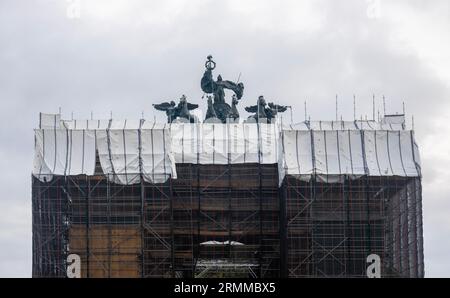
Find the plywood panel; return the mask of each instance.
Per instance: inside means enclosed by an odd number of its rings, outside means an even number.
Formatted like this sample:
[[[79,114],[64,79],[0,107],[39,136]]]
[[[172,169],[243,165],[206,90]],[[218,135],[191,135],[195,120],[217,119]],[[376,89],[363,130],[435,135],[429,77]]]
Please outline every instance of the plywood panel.
[[[79,254],[81,259],[82,264],[81,268],[82,272],[82,277],[87,277],[87,253],[89,250],[89,277],[140,277],[140,271],[141,237],[139,228],[135,227],[113,227],[109,228],[106,226],[90,226],[88,234],[86,226],[80,225],[74,225],[70,228],[69,235],[69,252]]]

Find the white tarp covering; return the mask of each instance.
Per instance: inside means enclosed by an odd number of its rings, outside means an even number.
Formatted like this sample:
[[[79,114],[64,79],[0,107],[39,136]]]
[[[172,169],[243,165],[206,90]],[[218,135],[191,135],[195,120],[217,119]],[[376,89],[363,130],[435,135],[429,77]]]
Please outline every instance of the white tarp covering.
[[[171,125],[172,151],[177,163],[208,164],[226,164],[251,163],[274,164],[278,162],[279,154],[279,141],[280,131],[277,124],[267,124],[245,123],[237,124],[233,123],[225,124],[201,123],[177,123]]]
[[[391,124],[397,124],[404,125],[405,123],[405,115],[401,114],[402,115],[385,115],[382,120],[382,123]]]
[[[394,121],[389,122],[389,121],[378,122],[370,120],[358,120],[354,121],[309,121],[288,125],[284,125],[282,129],[287,130],[293,129],[296,130],[394,130],[392,131],[404,130],[404,123],[397,123]]]
[[[338,131],[339,143],[339,157],[341,170],[341,174],[345,173],[358,176],[360,175],[364,175],[365,173],[364,155],[363,150],[361,139],[361,133],[358,131]]]
[[[170,177],[176,178],[175,164],[170,150],[171,144],[168,126],[151,123],[146,123],[139,129],[135,129],[137,123],[115,123],[117,124],[110,123],[114,127],[127,127],[128,124],[135,128],[96,130],[97,140],[97,148],[103,172],[109,176],[115,183],[124,184],[135,184],[141,181],[141,173],[145,181],[155,183],[163,183]]]
[[[169,125],[145,121],[142,125],[141,130],[141,157],[143,178],[147,182],[152,182],[154,183],[166,181],[170,176],[175,179],[177,178],[174,158],[171,150],[172,146],[170,135]]]
[[[146,182],[160,183],[165,182],[169,177],[176,178],[175,163],[210,164],[238,164],[249,163],[278,164],[280,183],[286,175],[295,175],[302,179],[310,179],[311,175],[317,174],[324,181],[338,181],[329,177],[343,175],[357,177],[362,175],[381,176],[420,176],[420,161],[419,152],[412,132],[401,129],[393,129],[396,123],[381,123],[370,121],[328,121],[304,122],[293,125],[285,125],[282,130],[279,124],[233,123],[184,123],[164,124],[141,120],[60,120],[59,115],[40,114],[41,129],[35,130],[35,157],[33,174],[44,180],[49,181],[53,175],[93,175],[95,168],[95,157],[97,151],[102,170],[114,183],[129,184],[139,183],[142,177]],[[381,129],[387,125],[389,129]]]
[[[395,131],[400,130],[404,130],[404,128],[403,124],[395,123],[388,123],[372,121],[364,120],[356,120],[355,123],[359,130],[393,130]]]
[[[332,176],[343,175],[359,176],[363,175],[378,176],[420,176],[420,162],[411,131],[344,130],[340,131],[331,130],[303,131],[305,130],[283,130],[282,137],[284,157],[282,161],[285,174],[303,177],[313,174]]]
[[[95,165],[95,131],[79,130],[68,130],[69,141],[67,161],[66,175],[77,175],[82,174],[91,175],[94,173]]]
[[[107,129],[109,126],[110,120],[62,120],[62,126],[68,129],[83,129],[88,130],[103,129]]]
[[[354,121],[310,121],[309,123],[308,121],[309,127],[309,129],[314,130],[354,130],[359,128],[356,126]]]
[[[282,160],[284,164],[283,167],[285,170],[286,174],[297,175],[309,175],[313,174],[314,170],[312,155],[311,132],[303,130],[284,130],[282,135],[283,149],[283,156]]]
[[[42,129],[55,129],[61,128],[61,115],[59,114],[50,114],[40,113],[39,116],[39,128]]]
[[[95,167],[95,136],[94,131],[57,129],[37,129],[35,132],[35,154],[33,174],[37,175],[38,179],[49,181],[52,179],[52,175],[78,175],[82,174],[89,175],[93,175]]]
[[[142,121],[92,120],[83,120],[63,121],[59,122],[59,118],[43,115],[39,124],[46,129],[35,129],[35,154],[33,174],[42,181],[50,181],[53,175],[94,175],[96,150],[98,154],[103,173],[114,182],[120,184],[131,184],[140,183],[141,175],[146,182],[163,183],[171,176],[176,178],[175,164],[171,152],[171,144],[169,126],[164,124],[144,123],[141,128]]]
[[[111,177],[114,182],[121,184],[134,184],[140,182],[139,141],[139,130],[113,129],[109,130],[101,130],[97,131],[97,136],[98,152],[102,168],[104,173]]]
[[[414,156],[414,144],[415,146],[413,135],[411,131],[399,132],[400,136],[401,159],[402,159],[406,177],[407,176],[415,176],[420,175],[420,168],[419,170],[420,161],[419,156]]]
[[[306,122],[301,122],[297,123],[288,125],[284,125],[283,128],[285,130],[309,130],[309,128]]]

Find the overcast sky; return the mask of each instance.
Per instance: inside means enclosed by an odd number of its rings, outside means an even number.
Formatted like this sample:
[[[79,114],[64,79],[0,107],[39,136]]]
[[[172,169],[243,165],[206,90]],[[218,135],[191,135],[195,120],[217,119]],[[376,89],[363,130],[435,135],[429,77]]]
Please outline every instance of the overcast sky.
[[[143,110],[146,118],[155,117],[150,104],[168,100],[176,100],[184,93],[193,102],[202,103],[200,84],[206,56],[211,53],[218,65],[214,73],[234,82],[239,77],[245,85],[244,101],[239,107],[244,116],[243,105],[253,105],[261,93],[270,101],[294,106],[294,122],[304,121],[303,103],[307,99],[308,113],[312,120],[333,120],[335,116],[335,94],[339,99],[339,113],[345,120],[353,120],[353,93],[357,100],[357,116],[372,117],[372,94],[376,95],[378,109],[382,110],[382,95],[386,96],[386,113],[402,112],[402,102],[405,101],[409,127],[414,114],[416,134],[422,157],[425,254],[425,270],[428,277],[450,276],[450,125],[450,0],[375,1],[357,0],[272,1],[252,0],[219,1],[207,0],[172,1],[104,0],[0,0],[0,213],[0,277],[31,277],[31,173],[33,153],[33,128],[38,126],[38,112],[57,112],[61,106],[64,118],[89,118],[92,110],[95,118],[108,118],[111,110],[114,118],[139,118]],[[163,114],[157,114],[158,119],[164,120]]]

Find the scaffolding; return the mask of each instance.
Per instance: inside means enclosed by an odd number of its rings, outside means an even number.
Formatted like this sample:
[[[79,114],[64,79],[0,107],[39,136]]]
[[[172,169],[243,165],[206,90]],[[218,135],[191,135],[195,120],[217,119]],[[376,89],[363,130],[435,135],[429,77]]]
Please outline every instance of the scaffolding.
[[[178,168],[178,178],[162,184],[141,183],[134,185],[122,185],[111,183],[106,175],[54,177],[51,182],[42,182],[33,176],[33,277],[66,276],[66,257],[70,254],[79,254],[82,265],[82,277],[175,277],[222,276],[225,267],[228,275],[271,277],[278,275],[279,239],[278,178],[276,165],[213,166],[180,164]],[[214,270],[205,267],[208,260],[218,260]],[[208,240],[220,244],[208,245]]]
[[[97,161],[96,175],[55,176],[48,183],[32,176],[33,228],[33,277],[66,277],[68,254],[80,255],[82,277],[366,277],[367,259],[368,254],[377,254],[382,258],[382,277],[424,277],[421,182],[420,177],[405,177],[341,176],[339,181],[325,181],[323,176],[313,175],[308,179],[287,175],[279,187],[278,180],[278,168],[276,164],[242,164],[214,165],[176,164],[178,178],[157,184],[142,181],[138,184],[124,185],[112,183],[113,179],[102,173]]]
[[[424,277],[423,256],[422,217],[420,178],[390,177],[370,177],[364,176],[357,179],[350,179],[344,176],[342,183],[329,183],[314,177],[309,181],[302,181],[289,176],[283,183],[285,206],[284,210],[286,231],[282,243],[287,242],[284,250],[287,255],[287,265],[283,276],[296,277],[366,277],[367,257],[371,254],[378,254],[382,260],[381,277]]]

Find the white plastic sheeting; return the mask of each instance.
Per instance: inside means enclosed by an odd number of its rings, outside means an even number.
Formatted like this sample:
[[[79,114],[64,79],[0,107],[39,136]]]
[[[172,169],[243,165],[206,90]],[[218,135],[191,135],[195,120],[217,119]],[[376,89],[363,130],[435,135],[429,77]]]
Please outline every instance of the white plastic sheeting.
[[[282,159],[285,174],[308,178],[312,174],[332,176],[343,175],[359,176],[363,175],[376,176],[398,176],[413,177],[420,176],[420,170],[417,147],[411,131],[341,130],[315,130],[307,131],[303,130],[285,129],[282,133],[283,151],[284,158]]]
[[[62,125],[60,126],[69,129],[84,129],[89,130],[106,129],[110,128],[111,129],[139,129],[143,120],[136,119],[130,120],[117,120],[113,119],[111,120],[107,119],[87,120],[82,120],[76,119],[78,120],[61,120]]]
[[[169,125],[165,124],[160,124],[149,122],[143,122],[141,129],[141,151],[142,169],[144,180],[148,182],[162,182],[171,177],[175,180],[177,177],[174,158],[171,150],[172,146],[172,142],[170,135]]]
[[[144,123],[140,129],[131,129],[125,128],[119,129],[118,127],[127,127],[126,123],[111,123],[111,127],[117,127],[116,129],[96,130],[97,142],[97,148],[101,166],[104,173],[108,175],[115,183],[122,184],[133,184],[140,183],[142,174],[144,181],[155,183],[163,183],[170,177],[176,178],[176,173],[174,160],[170,151],[171,143],[168,126],[151,123]],[[136,127],[136,122],[129,127]]]
[[[307,124],[309,124],[309,129],[314,130],[353,130],[358,129],[354,121],[311,121]]]
[[[392,130],[396,131],[400,130],[404,130],[404,128],[403,124],[397,123],[388,123],[372,121],[362,120],[356,120],[355,123],[359,130]]]
[[[312,139],[310,131],[294,130],[284,130],[282,135],[283,149],[283,154],[284,158],[282,159],[284,164],[283,167],[285,170],[286,174],[297,175],[310,175],[314,173],[314,166],[312,156]]]
[[[165,182],[169,177],[176,178],[175,163],[208,164],[240,164],[247,163],[278,164],[280,184],[285,175],[295,175],[302,179],[310,179],[311,175],[317,175],[325,181],[337,181],[331,177],[346,175],[357,177],[364,175],[379,176],[420,176],[420,158],[418,149],[412,132],[403,129],[403,125],[399,123],[380,123],[372,121],[327,121],[305,122],[281,127],[276,123],[227,123],[185,123],[163,124],[140,120],[61,120],[59,115],[40,114],[40,129],[35,130],[35,157],[33,174],[43,181],[49,181],[53,175],[94,175],[96,152],[103,172],[114,182],[121,184],[131,184],[140,183],[142,177],[146,182],[160,183]]]
[[[170,177],[176,178],[175,163],[171,153],[171,143],[169,126],[164,124],[157,124],[140,121],[117,121],[113,120],[103,121],[92,120],[61,122],[63,128],[35,129],[35,154],[33,174],[42,181],[50,181],[54,175],[94,175],[96,152],[97,150],[102,171],[112,181],[119,184],[131,184],[140,183],[141,175],[146,182],[163,183]],[[42,127],[52,127],[50,121]]]
[[[231,123],[227,124],[199,123],[190,124],[188,123],[177,123],[171,125],[172,151],[177,163],[208,164],[231,164],[248,163],[277,164],[279,156],[279,144],[280,130],[278,124],[269,124],[243,123],[239,124]]]
[[[95,167],[95,131],[58,129],[37,129],[35,132],[35,155],[33,172],[39,179],[49,181],[51,180],[53,175],[78,175],[82,174],[89,175],[93,175]]]
[[[44,129],[56,129],[61,128],[61,115],[59,114],[50,114],[40,113],[39,116],[39,128]]]
[[[283,129],[288,130],[309,130],[309,127],[307,123],[305,122],[301,122],[297,123],[288,125],[284,125],[283,128]]]
[[[111,130],[98,130],[96,133],[97,139],[97,146],[100,163],[104,174],[107,174],[113,182],[121,184],[134,184],[140,182],[140,168],[139,153],[140,149],[139,144],[139,130],[129,130],[121,129]]]
[[[420,176],[420,169],[419,165],[420,161],[418,153],[414,154],[414,139],[411,131],[363,131],[365,149],[366,147],[365,153],[369,174],[375,176],[404,176],[409,177]]]
[[[308,130],[394,130],[392,131],[404,130],[404,123],[399,122],[397,118],[396,120],[383,120],[382,122],[378,122],[370,120],[343,121],[309,121],[288,125],[284,125],[283,129]]]
[[[107,129],[109,126],[110,120],[62,120],[62,126],[67,129],[81,129],[90,130],[103,129]]]
[[[397,115],[385,115],[382,120],[382,123],[391,124],[397,124],[404,125],[405,123],[405,115],[401,114],[400,115],[396,114]]]

